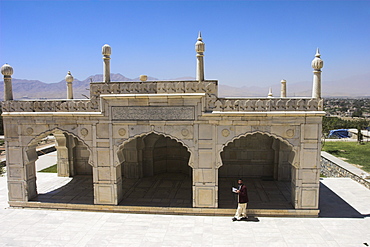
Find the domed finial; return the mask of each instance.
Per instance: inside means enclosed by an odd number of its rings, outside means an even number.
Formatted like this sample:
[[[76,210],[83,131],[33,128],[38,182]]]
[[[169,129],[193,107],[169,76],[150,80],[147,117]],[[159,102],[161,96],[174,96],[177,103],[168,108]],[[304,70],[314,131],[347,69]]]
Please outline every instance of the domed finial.
[[[13,73],[13,69],[10,65],[6,63],[7,64],[5,64],[1,67],[1,71],[2,75],[7,76],[11,76]]]
[[[4,64],[1,68],[1,72],[4,77],[4,101],[13,100],[12,85],[12,80],[11,76],[13,73],[13,68],[8,64]]]
[[[107,44],[105,44],[102,48],[102,54],[105,56],[110,56],[111,54],[111,47]]]
[[[198,39],[196,40],[201,41],[202,41],[201,32],[200,30],[198,34]]]
[[[69,70],[65,78],[65,79],[67,83],[72,83],[74,79],[73,76],[72,76],[70,71]]]
[[[199,30],[199,32],[196,44],[195,43],[195,48],[196,52],[202,54],[205,50],[205,44],[202,40],[201,33]]]
[[[140,75],[139,79],[140,77],[140,81],[144,82],[147,81],[148,78],[147,75]]]
[[[272,90],[271,86],[269,89],[268,98],[269,98],[273,97]]]
[[[315,58],[313,59],[312,64],[311,63],[313,69],[317,70],[321,70],[322,67],[323,69],[323,60],[320,58],[321,56],[320,52],[319,54],[319,49],[318,47],[315,55]]]

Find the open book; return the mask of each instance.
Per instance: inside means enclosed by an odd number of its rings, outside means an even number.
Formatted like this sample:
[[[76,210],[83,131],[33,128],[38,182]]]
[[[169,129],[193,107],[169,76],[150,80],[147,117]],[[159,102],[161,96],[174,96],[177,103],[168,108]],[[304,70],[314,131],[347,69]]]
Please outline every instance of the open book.
[[[232,192],[236,193],[238,189],[234,187],[232,187]]]

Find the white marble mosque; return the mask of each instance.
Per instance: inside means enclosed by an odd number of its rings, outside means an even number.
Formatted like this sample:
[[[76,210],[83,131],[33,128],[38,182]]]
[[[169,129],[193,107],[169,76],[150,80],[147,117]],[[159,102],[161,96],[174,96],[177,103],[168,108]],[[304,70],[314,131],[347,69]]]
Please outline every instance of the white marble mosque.
[[[12,100],[12,80],[13,68],[7,63],[0,68],[4,78],[5,95],[2,107],[5,133],[7,174],[10,206],[26,207],[38,202],[37,174],[34,163],[38,158],[36,147],[42,138],[53,134],[56,140],[58,177],[87,177],[90,184],[92,210],[105,205],[111,208],[127,205],[125,199],[132,181],[140,179],[158,184],[160,179],[173,179],[183,176],[188,178],[188,182],[178,186],[178,191],[186,191],[189,196],[183,198],[190,209],[219,209],[222,201],[221,181],[238,178],[253,181],[283,182],[288,185],[289,213],[302,216],[318,216],[321,137],[322,118],[324,114],[321,93],[321,69],[323,65],[318,49],[312,64],[313,70],[313,86],[312,97],[286,97],[286,80],[281,80],[281,94],[277,97],[270,92],[267,97],[253,98],[218,98],[218,81],[204,79],[204,57],[205,45],[200,34],[195,45],[197,66],[195,81],[147,81],[147,77],[143,75],[138,82],[111,82],[110,77],[110,62],[111,48],[108,44],[102,47],[104,74],[104,82],[90,82],[90,99],[74,99],[72,90],[73,76],[69,71],[67,75],[66,100]],[[146,192],[154,196],[161,189],[151,184]],[[263,191],[274,201],[273,192],[269,193],[269,187],[265,186]],[[156,206],[161,199],[149,201],[146,206]],[[56,203],[53,208],[64,208],[65,204]],[[162,200],[166,199],[166,191],[162,191]],[[250,198],[254,199],[254,192],[250,191]],[[70,202],[68,208],[73,208],[74,203]]]

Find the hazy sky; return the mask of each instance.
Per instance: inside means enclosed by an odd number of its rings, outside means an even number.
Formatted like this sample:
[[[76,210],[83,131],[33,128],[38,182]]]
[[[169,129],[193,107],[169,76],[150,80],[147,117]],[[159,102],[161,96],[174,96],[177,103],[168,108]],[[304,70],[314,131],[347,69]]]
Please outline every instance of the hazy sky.
[[[69,69],[75,78],[82,80],[91,75],[102,73],[102,61],[101,46],[107,43],[112,46],[111,65],[111,73],[120,73],[132,79],[142,74],[164,79],[195,75],[196,60],[194,47],[198,31],[202,31],[203,40],[206,44],[205,59],[205,79],[218,79],[220,84],[235,86],[267,86],[278,83],[283,78],[292,83],[312,80],[311,62],[318,46],[324,61],[323,80],[333,81],[370,72],[370,1],[8,1],[0,0],[0,64],[8,63],[14,67],[14,78],[39,80],[45,82],[58,82],[64,78]]]

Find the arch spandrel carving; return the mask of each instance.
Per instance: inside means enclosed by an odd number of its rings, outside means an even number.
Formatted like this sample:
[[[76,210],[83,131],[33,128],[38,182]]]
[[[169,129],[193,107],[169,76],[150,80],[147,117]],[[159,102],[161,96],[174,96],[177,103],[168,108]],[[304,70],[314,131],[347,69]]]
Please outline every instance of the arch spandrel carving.
[[[30,140],[27,144],[26,152],[28,151],[28,147],[32,147],[37,146],[38,142],[42,139],[53,133],[58,132],[66,133],[67,134],[74,137],[84,144],[89,152],[89,159],[88,163],[93,167],[94,167],[93,156],[91,148],[81,137],[72,132],[59,127],[54,127],[56,128],[49,129],[45,131],[38,134],[33,135]]]

